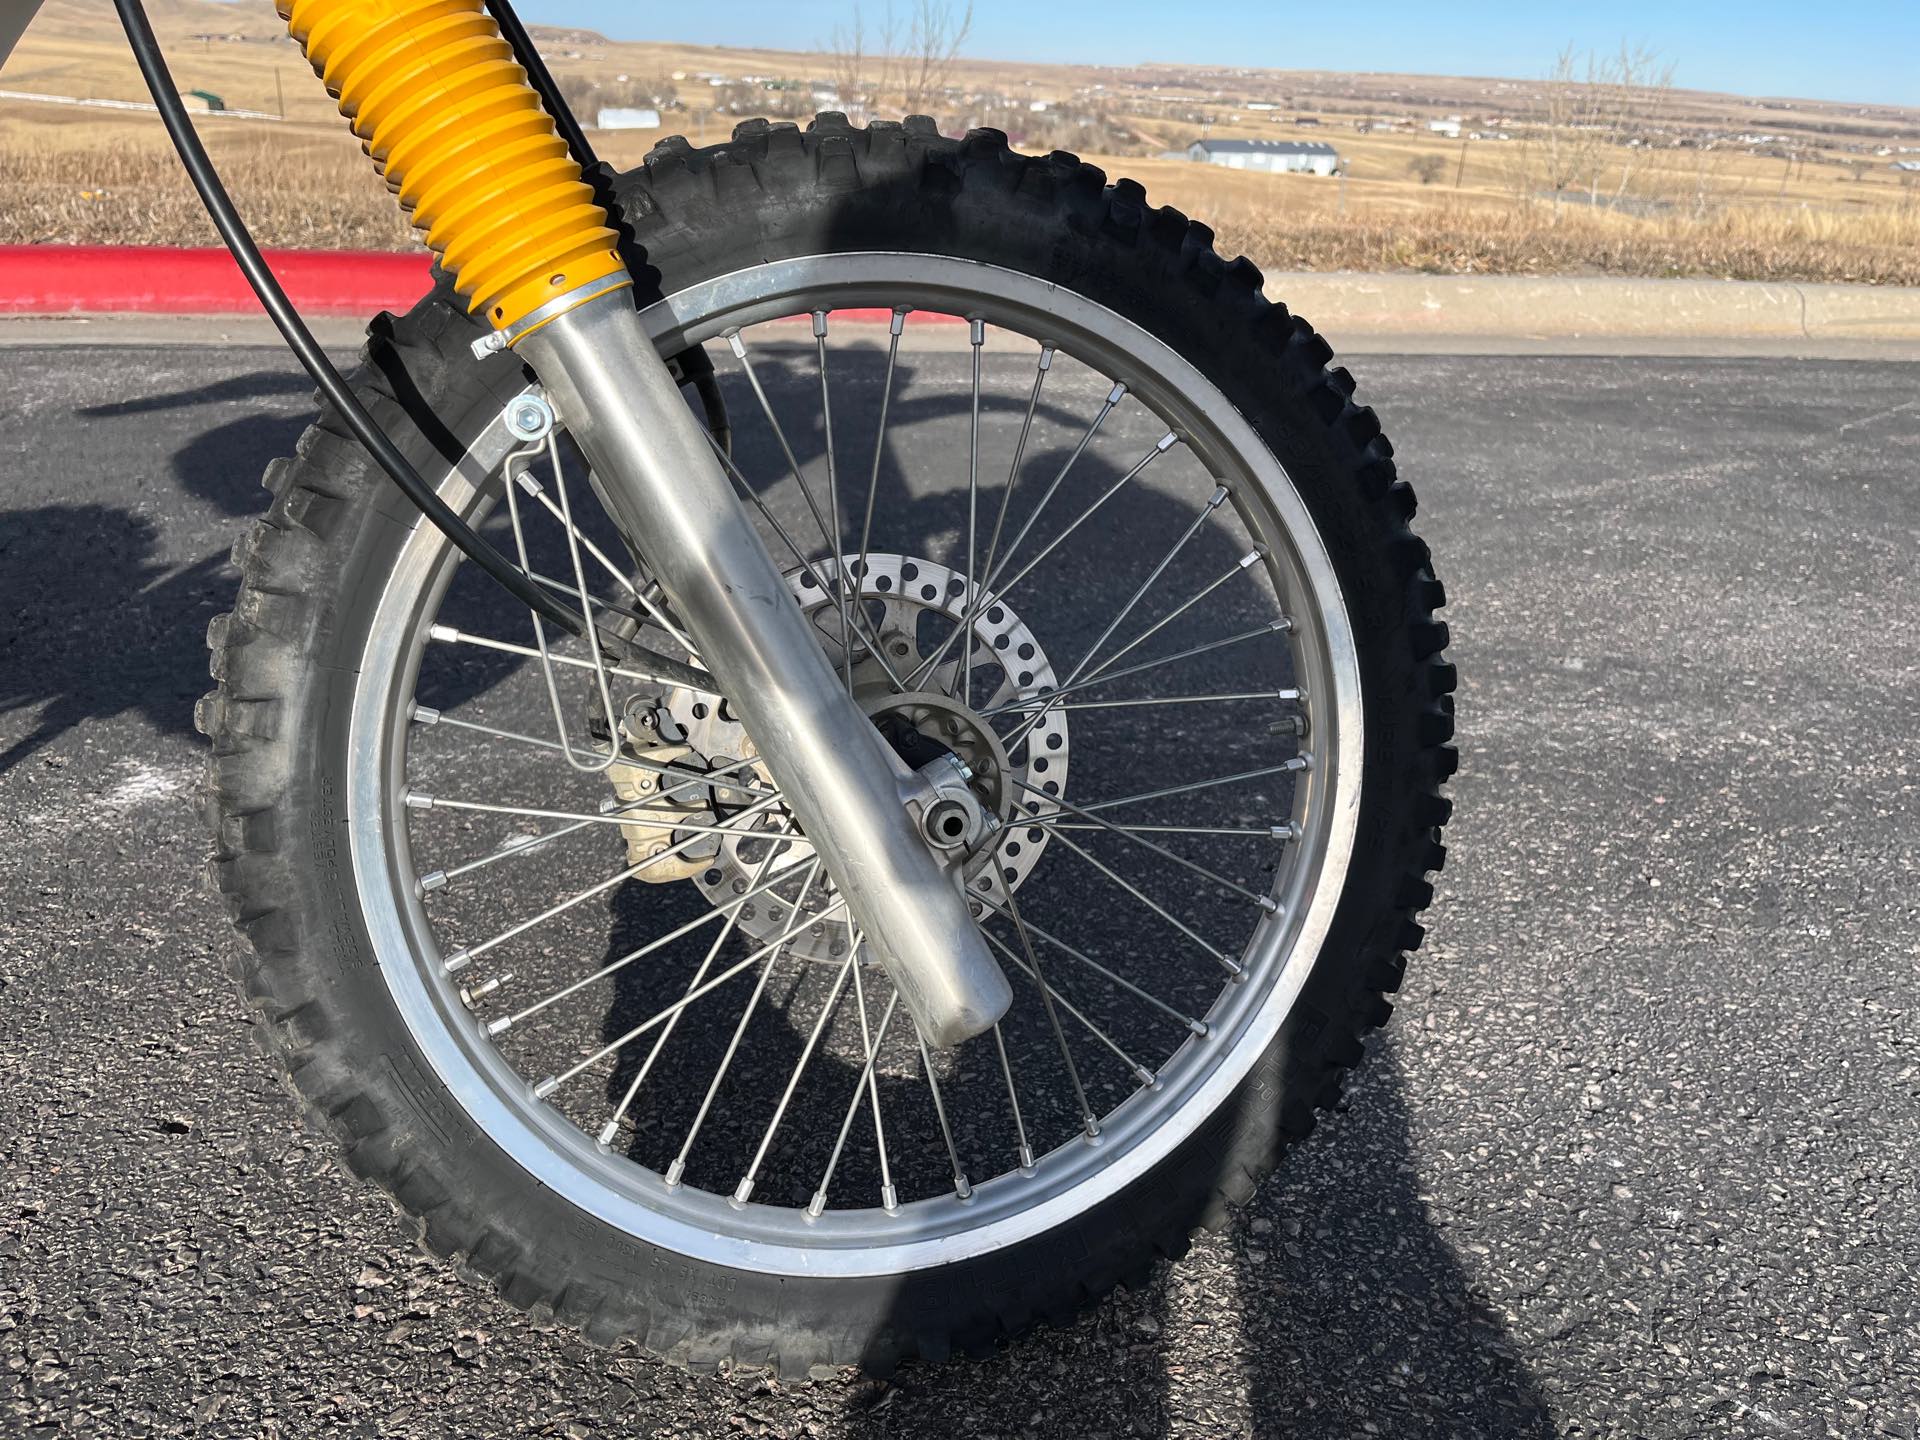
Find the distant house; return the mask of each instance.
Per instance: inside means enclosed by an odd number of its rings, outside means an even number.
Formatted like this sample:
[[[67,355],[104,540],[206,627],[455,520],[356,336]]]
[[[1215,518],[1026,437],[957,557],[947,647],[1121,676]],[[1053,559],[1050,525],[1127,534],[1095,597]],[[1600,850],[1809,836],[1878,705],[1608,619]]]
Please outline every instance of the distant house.
[[[1236,169],[1281,173],[1307,173],[1329,177],[1339,169],[1339,157],[1333,145],[1321,142],[1203,140],[1190,145],[1185,154],[1190,161]]]
[[[1462,121],[1460,117],[1450,117],[1446,119],[1432,120],[1427,122],[1426,130],[1451,138],[1459,138],[1462,130]]]
[[[647,130],[658,129],[662,126],[660,112],[653,108],[603,107],[598,110],[595,120],[595,128],[602,130]]]

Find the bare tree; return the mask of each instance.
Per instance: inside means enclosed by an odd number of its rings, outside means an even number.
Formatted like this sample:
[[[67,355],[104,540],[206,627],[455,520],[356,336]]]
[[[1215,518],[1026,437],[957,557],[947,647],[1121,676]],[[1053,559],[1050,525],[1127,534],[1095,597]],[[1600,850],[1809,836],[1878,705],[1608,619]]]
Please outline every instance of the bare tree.
[[[828,50],[830,61],[830,80],[840,100],[841,109],[855,120],[863,121],[884,104],[882,97],[896,87],[898,26],[891,0],[887,0],[871,50],[862,6],[855,4],[849,24],[835,28]]]
[[[1528,185],[1534,184],[1532,160],[1537,153],[1542,172],[1541,180],[1557,208],[1566,193],[1584,189],[1589,205],[1602,204],[1602,184],[1611,171],[1615,180],[1607,203],[1617,207],[1626,199],[1646,164],[1652,133],[1651,118],[1673,83],[1674,66],[1647,48],[1623,43],[1616,54],[1603,58],[1589,52],[1583,56],[1570,45],[1560,52],[1543,86],[1542,118],[1526,149]]]
[[[1433,154],[1423,154],[1414,157],[1409,161],[1408,170],[1422,185],[1430,185],[1440,178],[1446,167],[1445,157]]]
[[[910,113],[928,112],[945,93],[955,61],[971,30],[974,14],[972,0],[957,8],[954,0],[916,0],[908,20],[903,85],[905,104]]]

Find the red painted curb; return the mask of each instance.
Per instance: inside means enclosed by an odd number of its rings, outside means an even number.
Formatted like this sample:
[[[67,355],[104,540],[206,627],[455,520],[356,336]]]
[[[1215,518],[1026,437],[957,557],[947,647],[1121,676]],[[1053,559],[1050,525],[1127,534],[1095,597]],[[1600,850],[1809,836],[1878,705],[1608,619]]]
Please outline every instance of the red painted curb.
[[[259,313],[259,304],[227,250],[220,248],[0,245],[0,313],[46,315],[129,312],[187,315]],[[405,311],[430,288],[429,257],[420,253],[271,250],[264,255],[298,311],[311,316],[370,316],[383,309]],[[892,313],[884,309],[835,310],[834,323],[887,324]],[[959,316],[915,312],[908,323],[964,323]]]
[[[0,246],[0,313],[53,314],[127,312],[181,314],[259,313],[259,304],[230,255],[222,248],[47,246]],[[428,259],[425,254],[274,250],[265,256],[296,308],[309,315],[371,315],[381,309],[408,309],[430,286]]]

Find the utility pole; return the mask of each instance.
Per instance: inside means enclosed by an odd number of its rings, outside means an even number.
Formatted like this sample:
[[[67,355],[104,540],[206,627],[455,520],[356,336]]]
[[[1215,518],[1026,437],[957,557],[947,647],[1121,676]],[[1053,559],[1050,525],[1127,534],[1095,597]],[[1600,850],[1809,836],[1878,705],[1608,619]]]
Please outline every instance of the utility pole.
[[[286,115],[284,104],[284,99],[281,75],[280,69],[276,66],[274,73],[276,93],[276,100],[278,115],[284,120]]]
[[[1469,140],[1463,138],[1462,142],[1459,162],[1456,174],[1455,189],[1460,189],[1462,185],[1467,158]]]

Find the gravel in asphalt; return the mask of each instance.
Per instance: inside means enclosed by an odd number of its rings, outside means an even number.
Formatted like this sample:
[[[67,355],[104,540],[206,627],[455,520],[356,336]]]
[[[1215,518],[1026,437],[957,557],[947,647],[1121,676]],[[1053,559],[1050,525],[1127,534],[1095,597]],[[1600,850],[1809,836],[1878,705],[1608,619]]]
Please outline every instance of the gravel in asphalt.
[[[0,352],[0,897],[0,1429],[10,1434],[894,1436],[1913,1436],[1920,1425],[1920,982],[1920,366],[1735,360],[1371,357],[1359,374],[1424,502],[1422,523],[1451,592],[1463,763],[1430,942],[1344,1106],[1244,1212],[1141,1294],[1125,1294],[983,1361],[907,1366],[888,1384],[845,1373],[803,1385],[683,1373],[528,1320],[416,1252],[389,1206],[334,1165],[255,1053],[218,957],[237,942],[204,884],[191,702],[206,688],[202,632],[233,593],[227,547],[264,501],[254,479],[307,423],[308,386],[278,352],[73,348]]]

